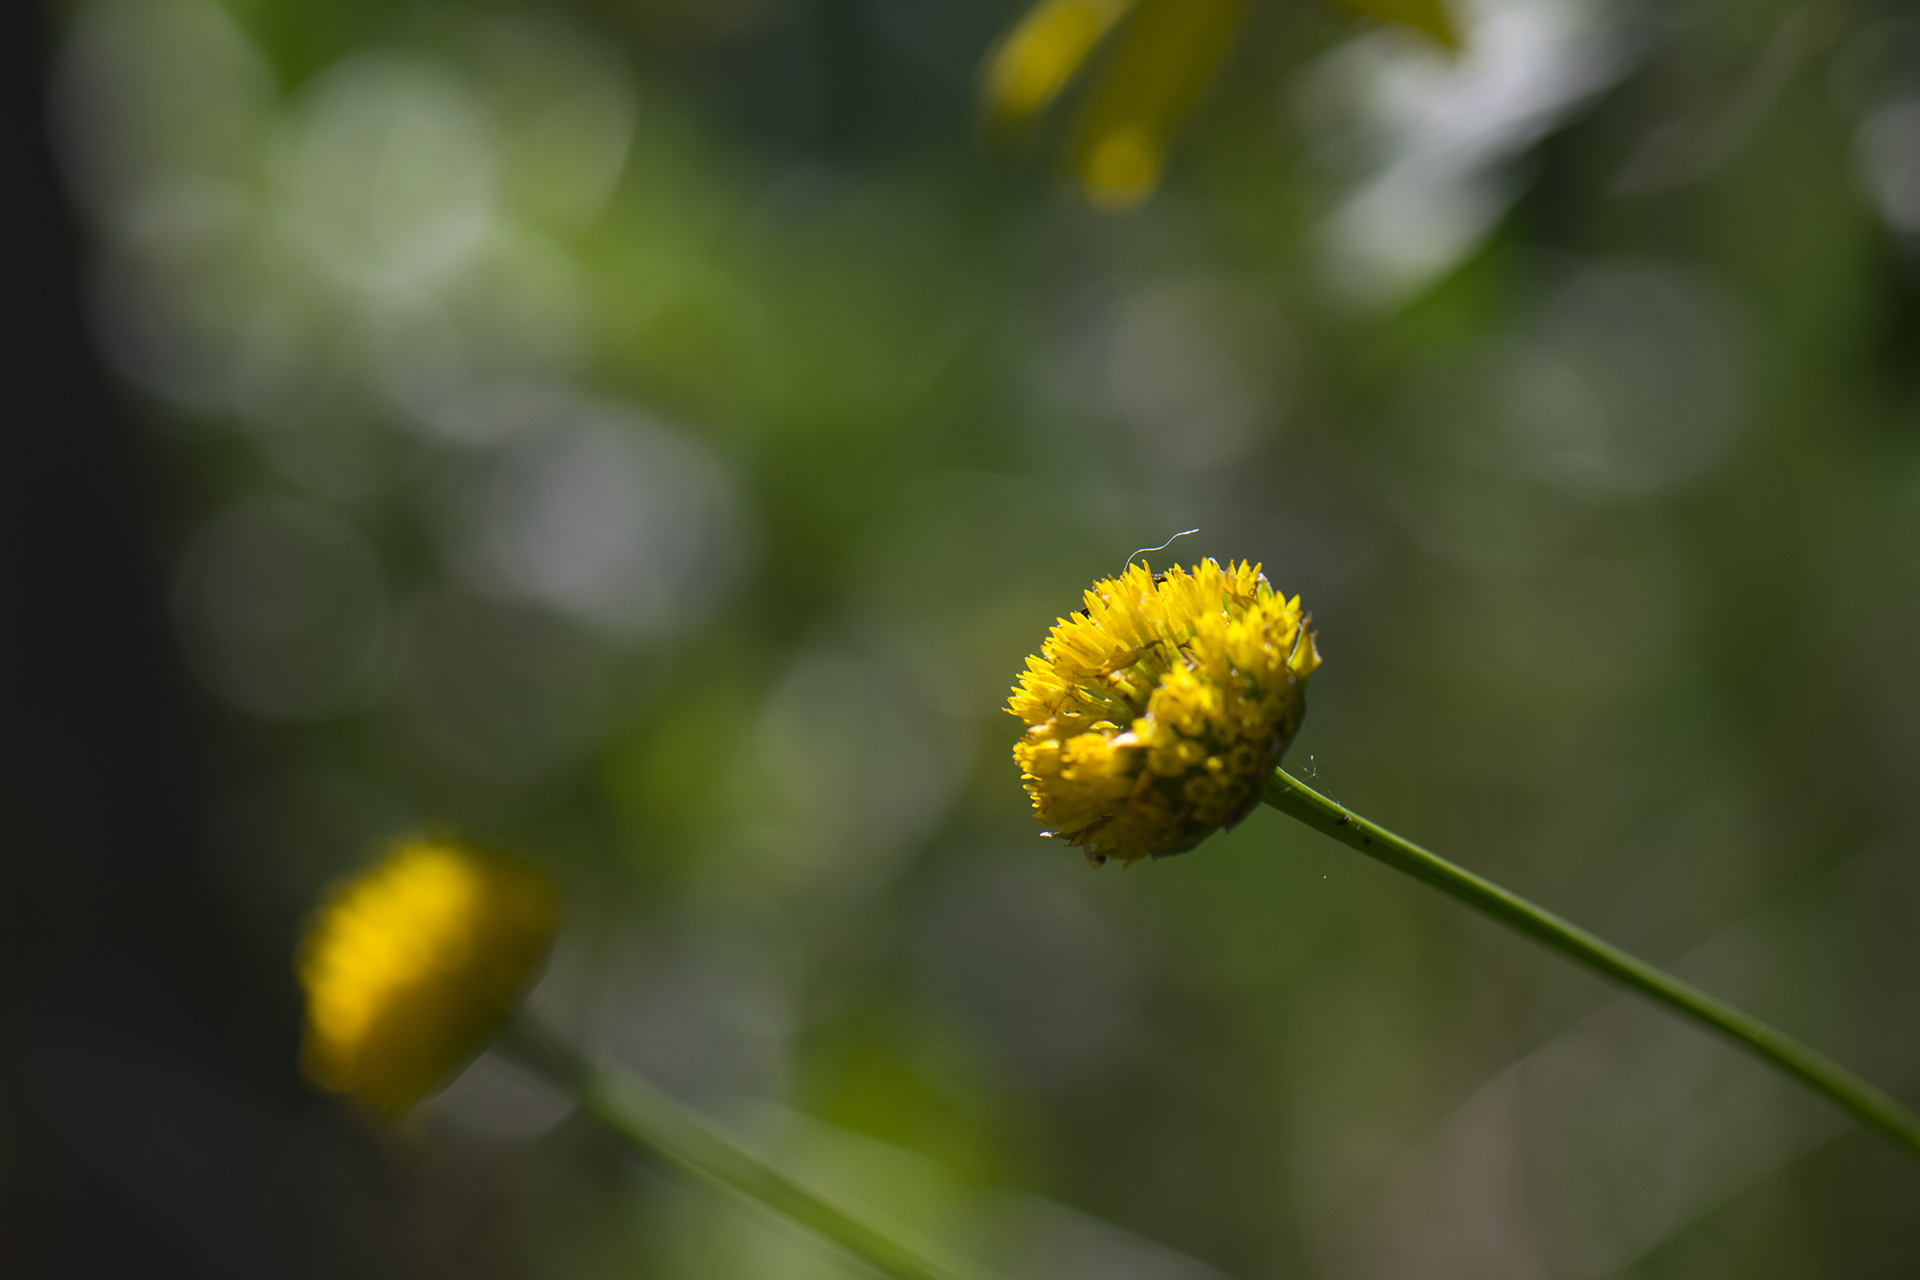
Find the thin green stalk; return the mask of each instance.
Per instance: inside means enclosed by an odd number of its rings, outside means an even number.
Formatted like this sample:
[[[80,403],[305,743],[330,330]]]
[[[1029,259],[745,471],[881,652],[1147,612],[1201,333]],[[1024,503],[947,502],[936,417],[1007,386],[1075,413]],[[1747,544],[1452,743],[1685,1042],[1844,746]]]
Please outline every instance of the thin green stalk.
[[[812,1230],[885,1275],[901,1280],[961,1280],[956,1273],[937,1264],[791,1180],[714,1130],[700,1117],[635,1074],[591,1062],[575,1048],[524,1013],[507,1027],[497,1043],[514,1057],[573,1096],[580,1109],[621,1141],[652,1153]]]
[[[1561,918],[1363,818],[1278,769],[1263,791],[1265,803],[1397,870],[1405,872],[1614,981],[1720,1033],[1839,1105],[1864,1125],[1885,1135],[1915,1157],[1920,1157],[1920,1117],[1893,1098],[1822,1055],[1737,1008],[1625,952]]]

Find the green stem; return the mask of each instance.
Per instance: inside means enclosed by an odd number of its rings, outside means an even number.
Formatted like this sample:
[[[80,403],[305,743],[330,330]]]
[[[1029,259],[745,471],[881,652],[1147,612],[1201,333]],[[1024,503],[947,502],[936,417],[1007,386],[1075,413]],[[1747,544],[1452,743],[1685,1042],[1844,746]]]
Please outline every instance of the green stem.
[[[1265,803],[1393,868],[1415,877],[1598,973],[1720,1033],[1839,1105],[1864,1125],[1885,1135],[1915,1157],[1920,1157],[1920,1117],[1888,1095],[1822,1055],[1737,1008],[1625,952],[1561,918],[1363,818],[1278,769],[1263,791]]]
[[[959,1280],[958,1276],[796,1183],[717,1132],[693,1112],[633,1073],[594,1064],[575,1048],[524,1013],[508,1025],[497,1043],[508,1053],[573,1096],[580,1110],[624,1142],[652,1153],[809,1228],[883,1274],[902,1280]]]

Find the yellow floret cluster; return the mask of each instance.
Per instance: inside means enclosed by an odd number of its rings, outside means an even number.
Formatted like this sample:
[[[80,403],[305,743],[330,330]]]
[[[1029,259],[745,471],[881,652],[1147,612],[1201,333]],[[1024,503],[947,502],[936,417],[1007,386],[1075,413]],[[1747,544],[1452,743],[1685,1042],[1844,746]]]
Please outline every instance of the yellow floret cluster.
[[[309,1002],[302,1064],[312,1081],[335,1092],[350,1093],[376,1114],[396,1115],[422,1099],[484,1045],[504,1020],[544,959],[558,923],[558,893],[542,875],[522,863],[447,840],[418,839],[399,844],[382,863],[338,889],[320,913],[300,952],[298,972]]]
[[[1252,808],[1304,715],[1304,685],[1320,661],[1299,600],[1276,594],[1256,564],[1220,565],[1209,558],[1190,571],[1176,566],[1160,576],[1139,564],[1086,590],[1084,609],[1058,621],[1014,689],[1008,710],[1028,726],[1014,753],[1037,817],[1048,833],[1081,848],[1095,866],[1112,857],[1126,862],[1187,851],[1217,828],[1233,826]]]

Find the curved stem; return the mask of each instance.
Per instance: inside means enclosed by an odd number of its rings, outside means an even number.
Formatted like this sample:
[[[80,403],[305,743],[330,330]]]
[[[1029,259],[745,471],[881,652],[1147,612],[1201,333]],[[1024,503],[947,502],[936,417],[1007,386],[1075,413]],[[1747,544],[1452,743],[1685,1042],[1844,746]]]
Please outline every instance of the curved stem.
[[[1278,769],[1265,785],[1265,803],[1397,870],[1405,872],[1614,981],[1716,1031],[1836,1103],[1864,1125],[1893,1140],[1910,1155],[1920,1158],[1920,1117],[1893,1098],[1822,1055],[1737,1008],[1633,956],[1569,922],[1363,818]]]
[[[956,1273],[933,1262],[790,1179],[719,1133],[700,1117],[635,1074],[594,1064],[567,1042],[524,1013],[506,1027],[498,1041],[500,1048],[574,1097],[581,1110],[626,1144],[651,1152],[810,1229],[894,1280],[960,1280]]]

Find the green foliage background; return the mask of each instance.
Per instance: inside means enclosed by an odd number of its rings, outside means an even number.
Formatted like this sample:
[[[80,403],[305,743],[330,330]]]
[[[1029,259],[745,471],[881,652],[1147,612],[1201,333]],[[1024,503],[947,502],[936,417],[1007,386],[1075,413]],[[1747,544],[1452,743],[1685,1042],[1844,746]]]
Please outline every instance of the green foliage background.
[[[91,0],[67,13],[64,154],[96,230],[101,332],[172,466],[176,619],[221,747],[217,866],[271,984],[323,886],[417,824],[443,821],[541,859],[567,886],[569,931],[535,1004],[586,1042],[711,1110],[808,1179],[1011,1277],[1895,1277],[1920,1265],[1916,1170],[1734,1052],[1265,812],[1186,858],[1099,874],[1035,834],[1009,760],[1004,691],[1053,618],[1135,547],[1199,526],[1165,555],[1252,558],[1315,613],[1325,660],[1291,764],[1341,800],[1771,1019],[1909,1100],[1919,1098],[1920,362],[1920,27],[1891,4],[1508,2],[1471,21],[1463,60],[1304,0],[1260,5],[1151,204],[1116,218],[1088,211],[1059,174],[1059,127],[1011,166],[975,146],[974,72],[1012,6],[927,0],[580,0],[572,6]],[[754,1213],[615,1159],[535,1087],[487,1059],[424,1114],[404,1161],[405,1203],[380,1210],[367,1255],[408,1276],[832,1276],[845,1266]],[[1401,178],[1366,221],[1351,202],[1398,163]]]

